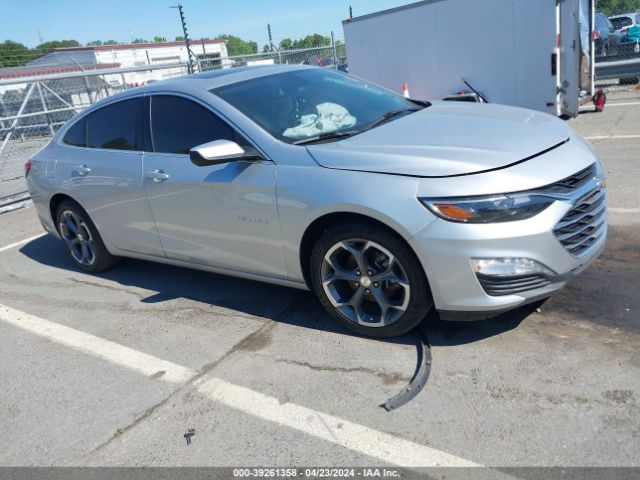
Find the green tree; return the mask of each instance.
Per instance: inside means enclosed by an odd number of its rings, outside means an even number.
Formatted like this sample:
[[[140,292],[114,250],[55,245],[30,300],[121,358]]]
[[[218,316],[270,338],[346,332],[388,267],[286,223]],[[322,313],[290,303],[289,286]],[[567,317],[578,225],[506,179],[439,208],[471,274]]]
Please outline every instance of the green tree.
[[[271,52],[271,48],[270,45],[266,44],[263,47],[263,53],[269,53]]]
[[[175,39],[175,41],[185,41],[185,37],[183,36],[176,36]]]
[[[57,48],[63,48],[76,47],[81,46],[79,42],[75,40],[55,40],[53,41],[45,42],[37,46],[35,49],[39,51],[44,52]]]
[[[293,48],[293,43],[294,43],[290,38],[286,38],[282,40],[281,41],[279,45],[280,49],[285,50],[289,50]]]
[[[258,53],[258,47],[257,42],[253,41],[246,41],[238,37],[231,35],[227,34],[217,35],[216,39],[223,40],[227,41],[227,51],[230,56],[253,54]]]
[[[154,36],[154,43],[162,43],[167,41],[165,37],[159,36]]]
[[[301,49],[308,48],[312,48],[330,45],[331,41],[330,37],[327,37],[317,33],[315,33],[302,38],[293,42],[293,48]]]
[[[95,40],[86,43],[86,46],[99,46],[103,45],[103,42],[100,40]]]
[[[607,15],[612,15],[633,12],[637,11],[640,7],[638,0],[597,0],[597,10],[601,11]]]
[[[0,67],[12,67],[24,65],[29,60],[38,54],[38,53],[32,50],[20,43],[11,40],[7,40],[0,44]]]
[[[113,40],[107,40],[103,42],[103,45],[117,45],[118,43],[117,41]]]
[[[141,38],[135,38],[132,43],[134,44],[149,43],[149,40]]]

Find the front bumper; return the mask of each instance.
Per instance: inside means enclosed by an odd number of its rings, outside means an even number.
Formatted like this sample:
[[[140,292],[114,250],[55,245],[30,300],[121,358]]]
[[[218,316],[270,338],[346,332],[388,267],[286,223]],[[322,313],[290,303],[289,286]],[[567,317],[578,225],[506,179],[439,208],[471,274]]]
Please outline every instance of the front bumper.
[[[606,202],[606,192],[604,188],[603,211],[598,220],[598,237],[590,242],[587,248],[575,253],[570,252],[571,245],[561,243],[557,229],[575,209],[579,199],[572,201],[556,201],[544,211],[529,220],[494,224],[466,224],[454,223],[439,219],[433,222],[412,239],[410,243],[422,263],[430,284],[436,308],[444,319],[465,317],[469,319],[485,318],[549,296],[562,288],[573,278],[589,266],[604,249],[607,231]],[[477,275],[472,266],[471,258],[526,258],[534,260],[553,270],[555,274],[525,279],[513,278],[509,279],[485,278]],[[513,288],[518,293],[509,293],[509,280],[517,287],[528,286],[532,288]],[[503,280],[507,280],[504,286],[498,284]]]

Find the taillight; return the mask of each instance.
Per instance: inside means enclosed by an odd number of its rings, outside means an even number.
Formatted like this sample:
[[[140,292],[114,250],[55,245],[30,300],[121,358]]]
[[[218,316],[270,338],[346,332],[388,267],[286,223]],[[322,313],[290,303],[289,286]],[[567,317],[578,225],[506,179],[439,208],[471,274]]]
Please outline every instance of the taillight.
[[[600,32],[596,30],[597,31],[593,31],[592,36],[594,41],[600,39]]]
[[[29,173],[32,167],[32,163],[31,160],[28,160],[25,164],[24,166],[25,170],[25,177],[28,176]]]

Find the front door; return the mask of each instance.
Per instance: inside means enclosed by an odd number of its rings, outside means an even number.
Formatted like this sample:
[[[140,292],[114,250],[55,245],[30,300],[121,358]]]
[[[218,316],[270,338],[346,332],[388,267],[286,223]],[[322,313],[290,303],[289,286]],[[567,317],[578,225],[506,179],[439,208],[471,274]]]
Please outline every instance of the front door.
[[[231,127],[206,107],[192,99],[170,95],[156,95],[151,97],[151,124],[153,152],[144,154],[143,167],[145,188],[165,253],[169,258],[240,271],[280,277],[286,277],[282,242],[277,212],[275,191],[276,165],[270,161],[238,161],[212,166],[196,166],[190,160],[188,153],[191,148],[215,140],[224,139],[247,145],[246,141]]]

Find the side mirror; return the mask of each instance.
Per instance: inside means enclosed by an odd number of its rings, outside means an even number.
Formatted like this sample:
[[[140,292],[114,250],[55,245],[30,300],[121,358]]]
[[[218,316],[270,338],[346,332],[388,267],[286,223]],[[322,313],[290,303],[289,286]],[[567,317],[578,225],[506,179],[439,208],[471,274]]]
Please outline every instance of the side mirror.
[[[225,140],[217,140],[194,147],[190,151],[190,158],[193,163],[198,166],[207,166],[227,163],[233,161],[245,159],[247,160],[260,158],[257,152],[253,150],[249,152],[233,141]]]

